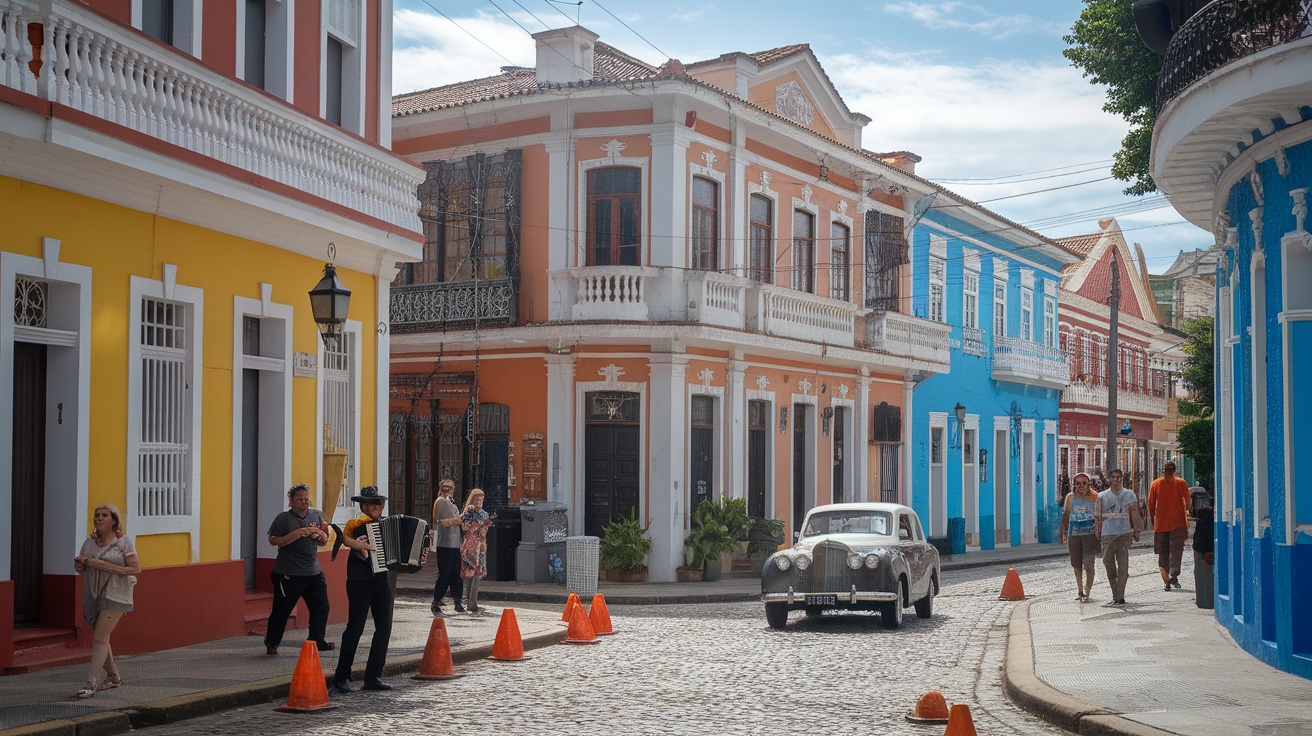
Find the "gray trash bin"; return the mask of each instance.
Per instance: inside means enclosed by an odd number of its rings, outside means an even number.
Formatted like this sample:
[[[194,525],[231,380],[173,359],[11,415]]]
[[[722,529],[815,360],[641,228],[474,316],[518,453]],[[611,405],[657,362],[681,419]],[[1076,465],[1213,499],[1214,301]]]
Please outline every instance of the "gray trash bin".
[[[571,536],[566,538],[566,563],[567,575],[566,584],[567,590],[575,593],[583,600],[590,601],[597,591],[599,568],[599,538],[592,536]]]

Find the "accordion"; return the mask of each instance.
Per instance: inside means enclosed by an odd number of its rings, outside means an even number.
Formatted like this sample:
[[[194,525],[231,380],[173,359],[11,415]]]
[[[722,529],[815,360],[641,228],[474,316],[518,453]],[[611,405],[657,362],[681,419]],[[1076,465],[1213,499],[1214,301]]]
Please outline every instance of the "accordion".
[[[408,573],[418,572],[421,568],[423,554],[428,545],[428,522],[420,518],[402,515],[383,517],[379,521],[365,523],[366,536],[376,551],[368,557],[373,571],[377,573],[389,570]]]

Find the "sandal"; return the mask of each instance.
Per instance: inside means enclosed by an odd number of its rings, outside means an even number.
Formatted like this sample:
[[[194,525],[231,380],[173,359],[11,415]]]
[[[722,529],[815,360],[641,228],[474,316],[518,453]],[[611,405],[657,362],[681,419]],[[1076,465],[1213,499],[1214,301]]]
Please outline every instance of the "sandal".
[[[122,678],[118,673],[107,675],[97,688],[99,690],[108,690],[116,688],[122,685]]]
[[[93,697],[97,690],[97,683],[93,680],[88,680],[80,690],[76,692],[75,697],[82,699]]]

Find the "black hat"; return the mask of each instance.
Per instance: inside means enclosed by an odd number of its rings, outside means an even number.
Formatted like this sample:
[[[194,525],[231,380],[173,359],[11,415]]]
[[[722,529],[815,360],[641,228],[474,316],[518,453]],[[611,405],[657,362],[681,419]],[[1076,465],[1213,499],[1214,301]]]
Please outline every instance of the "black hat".
[[[380,493],[376,486],[371,485],[362,488],[359,495],[351,497],[352,502],[361,503],[385,503],[387,500],[387,496]]]

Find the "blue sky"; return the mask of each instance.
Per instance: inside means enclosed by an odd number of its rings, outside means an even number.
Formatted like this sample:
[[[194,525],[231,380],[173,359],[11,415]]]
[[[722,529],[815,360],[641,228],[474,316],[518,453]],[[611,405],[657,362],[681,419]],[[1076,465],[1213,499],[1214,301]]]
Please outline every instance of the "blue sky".
[[[796,43],[809,43],[849,107],[872,118],[863,135],[866,149],[912,151],[923,157],[917,172],[1052,238],[1094,232],[1101,217],[1116,216],[1128,240],[1143,245],[1150,273],[1165,271],[1180,251],[1211,245],[1211,235],[1183,221],[1159,194],[1137,199],[1120,194],[1126,184],[1109,178],[1110,160],[1128,126],[1102,110],[1104,91],[1091,85],[1062,57],[1063,40],[1084,6],[1080,0],[882,0],[797,3],[768,0],[705,3],[638,0],[585,0],[581,5],[522,0],[395,0],[394,92],[401,93],[494,74],[505,64],[532,66],[535,52],[529,33],[579,22],[600,35],[601,40],[654,65],[672,56],[688,63],[733,51],[753,52]]]

